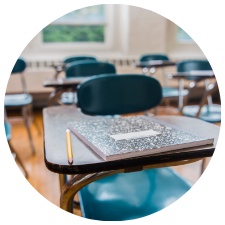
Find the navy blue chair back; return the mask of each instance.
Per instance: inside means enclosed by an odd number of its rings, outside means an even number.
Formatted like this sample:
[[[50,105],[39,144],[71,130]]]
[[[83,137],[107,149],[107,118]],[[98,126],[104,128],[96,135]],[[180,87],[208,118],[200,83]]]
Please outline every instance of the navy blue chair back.
[[[92,60],[96,61],[98,60],[94,57],[88,56],[73,56],[75,57],[70,57],[66,58],[63,62],[65,63],[69,63],[82,60]]]
[[[11,74],[20,73],[24,71],[26,67],[27,66],[25,61],[23,59],[19,58],[16,62],[11,73]]]
[[[82,111],[87,114],[96,115],[108,115],[123,114],[139,112],[147,110],[152,108],[156,106],[160,103],[162,96],[162,89],[160,83],[155,78],[143,75],[118,75],[114,74],[112,75],[103,75],[94,77],[83,83],[79,85],[77,92],[78,104]]]
[[[108,74],[112,73],[112,74],[116,73],[116,70],[114,65],[106,62],[102,62],[90,60],[83,60],[81,61],[73,62],[68,64],[65,71],[66,73],[66,77],[73,77],[86,76],[90,76],[102,74]]]
[[[159,60],[168,61],[169,59],[166,55],[156,54],[147,54],[149,55],[145,55],[141,56],[140,61],[140,62],[144,62],[152,60]]]
[[[187,61],[183,61],[177,64],[177,72],[187,72],[199,70],[212,70],[212,68],[210,64],[207,60],[185,60]],[[187,80],[197,80],[201,77],[196,77],[194,78],[190,76],[191,77],[186,77]]]

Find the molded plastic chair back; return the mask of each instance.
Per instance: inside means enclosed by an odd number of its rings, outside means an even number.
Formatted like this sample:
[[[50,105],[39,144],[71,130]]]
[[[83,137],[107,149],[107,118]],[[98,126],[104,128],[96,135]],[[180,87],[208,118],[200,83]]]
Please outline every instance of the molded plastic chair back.
[[[97,76],[80,84],[77,91],[78,103],[79,106],[82,110],[85,113],[93,115],[108,115],[123,114],[139,112],[147,110],[152,108],[156,106],[160,103],[162,96],[162,89],[160,83],[155,78],[142,75],[118,75],[114,74],[112,75],[105,75]]]
[[[24,71],[26,67],[27,66],[25,61],[23,59],[19,58],[15,64],[11,73],[12,74],[16,73],[20,73]]]
[[[90,60],[83,60],[81,61],[73,62],[68,64],[66,67],[66,77],[72,77],[87,76],[91,76],[95,75],[112,73],[112,74],[116,73],[116,70],[114,65],[106,62],[102,62]]]
[[[187,61],[183,61],[177,64],[177,72],[187,72],[199,70],[212,70],[212,68],[210,64],[207,60],[185,60]],[[193,79],[193,77],[188,77],[185,79],[189,80],[198,80],[198,77],[196,77]]]
[[[144,62],[152,60],[159,60],[168,61],[169,59],[166,55],[156,54],[147,54],[149,55],[145,55],[141,56],[140,61],[140,62]]]
[[[96,61],[98,60],[94,57],[88,56],[73,56],[75,57],[70,57],[65,59],[64,62],[65,63],[69,63],[82,60],[91,60]]]

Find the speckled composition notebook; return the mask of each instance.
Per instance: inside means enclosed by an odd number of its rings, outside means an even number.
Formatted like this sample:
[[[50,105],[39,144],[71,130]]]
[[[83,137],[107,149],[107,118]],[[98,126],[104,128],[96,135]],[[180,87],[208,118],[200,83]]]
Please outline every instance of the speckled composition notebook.
[[[91,119],[74,122],[69,122],[67,125],[70,130],[74,134],[106,161],[110,161],[153,154],[169,151],[193,147],[210,144],[213,144],[214,140],[213,138],[203,137],[197,134],[194,134],[182,129],[146,116],[134,116],[130,117],[110,118]]]

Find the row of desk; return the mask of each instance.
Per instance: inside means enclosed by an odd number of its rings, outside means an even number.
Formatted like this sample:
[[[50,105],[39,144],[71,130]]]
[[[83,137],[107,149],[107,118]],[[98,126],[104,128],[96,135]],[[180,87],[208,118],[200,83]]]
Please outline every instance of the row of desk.
[[[73,78],[57,78],[46,80],[44,81],[43,86],[46,87],[53,87],[54,91],[50,94],[48,102],[51,106],[55,100],[63,93],[71,89],[75,91],[78,84],[90,78],[91,77],[75,77]],[[182,72],[184,73],[168,74],[168,78],[171,79],[177,79],[179,83],[179,92],[178,107],[180,111],[182,110],[183,106],[183,97],[182,93],[184,89],[184,80],[188,78],[190,80],[192,79],[196,84],[202,80],[206,80],[211,78],[215,78],[215,74],[200,74],[202,75],[196,74],[191,74],[187,72]],[[163,67],[175,65],[175,62],[163,61],[160,63],[143,63],[135,64],[134,67],[148,68],[159,67]],[[192,85],[189,89],[193,89],[196,85]],[[59,67],[62,69],[65,67]],[[58,68],[57,71],[59,70]]]
[[[95,154],[82,142],[72,134],[72,142],[75,147],[74,152],[74,160],[72,165],[68,165],[68,160],[66,152],[66,139],[63,137],[69,121],[77,121],[90,117],[85,115],[74,105],[69,106],[58,106],[45,108],[43,111],[44,137],[44,151],[46,167],[51,171],[59,174],[61,196],[60,203],[60,207],[65,210],[71,212],[73,197],[80,189],[94,181],[103,177],[118,173],[139,171],[147,169],[182,165],[198,161],[207,157],[211,157],[214,152],[220,130],[218,126],[193,118],[174,116],[155,116],[159,120],[207,136],[209,133],[216,139],[213,145],[205,147],[199,147],[191,148],[148,156],[136,157],[128,159],[106,162]],[[52,87],[55,89],[51,94],[49,98],[49,106],[52,106],[58,97],[68,90],[76,91],[77,85],[91,77],[75,77],[73,78],[56,78],[44,81],[44,87]],[[155,67],[155,68],[175,65],[175,62],[166,62],[144,63],[137,64],[132,67],[150,68]],[[181,94],[184,87],[182,81],[191,75],[187,73],[168,74],[169,79],[179,79],[179,90]],[[202,80],[215,77],[215,74],[202,74],[200,77],[199,74],[192,74],[191,76],[196,83]],[[180,93],[179,98],[179,109],[183,109],[183,97]],[[64,174],[70,174],[75,175],[71,180],[66,181]],[[64,69],[64,65],[59,68],[55,68],[58,72]],[[192,85],[189,89],[191,90],[196,85]]]

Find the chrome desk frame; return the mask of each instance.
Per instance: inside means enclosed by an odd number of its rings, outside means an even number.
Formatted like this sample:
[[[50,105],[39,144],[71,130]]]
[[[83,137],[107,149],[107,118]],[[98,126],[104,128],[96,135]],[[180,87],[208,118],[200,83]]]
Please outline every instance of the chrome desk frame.
[[[76,175],[69,180],[68,182],[64,183],[64,179],[62,175],[60,175],[60,185],[65,185],[61,188],[60,207],[66,211],[73,213],[73,207],[79,209],[80,207],[79,203],[77,202],[73,202],[74,197],[82,188],[91,183],[102,178],[115,174],[122,173],[126,173],[127,169],[120,169],[122,170],[117,170],[102,172],[90,174],[82,174]],[[144,165],[143,170],[148,169],[152,169],[166,167],[174,166],[183,165],[196,162],[197,161],[202,160],[202,158],[197,159],[187,160],[170,163],[157,164],[155,165],[145,166]],[[131,172],[135,172],[134,170]]]
[[[209,78],[215,78],[215,76],[214,74],[210,75],[203,75],[205,76],[199,75],[191,75],[188,73],[184,72],[182,73],[172,74],[168,74],[168,78],[171,79],[178,79],[179,85],[179,111],[182,113],[184,106],[186,105],[189,98],[191,94],[199,82],[203,81],[204,79],[205,83],[205,88],[206,90],[200,104],[199,112],[197,113],[196,117],[197,119],[199,115],[202,107],[203,107],[207,100],[209,105],[212,104],[212,96],[211,98],[212,93],[218,88],[216,81],[214,84],[209,84]],[[194,78],[198,77],[197,78],[199,79],[193,81],[189,84],[188,91],[188,95],[184,98],[183,99],[182,92],[184,88],[184,79],[185,79],[192,76]],[[202,106],[202,102],[204,102],[203,104]]]

